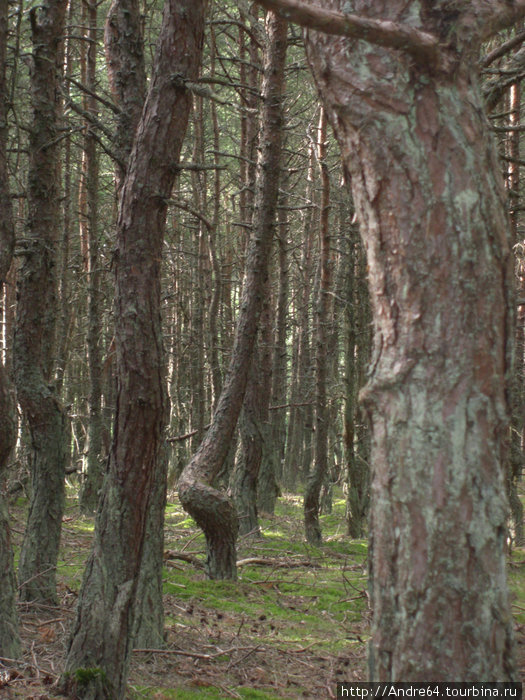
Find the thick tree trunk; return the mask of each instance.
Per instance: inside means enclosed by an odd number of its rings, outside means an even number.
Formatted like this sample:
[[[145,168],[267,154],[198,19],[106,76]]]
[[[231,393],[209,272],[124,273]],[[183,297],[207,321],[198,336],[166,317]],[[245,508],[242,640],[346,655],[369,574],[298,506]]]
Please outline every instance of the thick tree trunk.
[[[64,503],[64,480],[67,457],[67,419],[53,384],[55,353],[55,333],[58,315],[57,278],[57,255],[59,224],[59,114],[58,92],[61,57],[61,47],[66,6],[65,0],[50,0],[41,7],[31,10],[33,53],[33,68],[31,76],[31,92],[33,111],[33,122],[30,137],[30,159],[27,196],[28,214],[26,234],[27,246],[19,275],[14,361],[17,396],[30,430],[31,448],[32,500],[19,564],[20,594],[22,599],[56,603],[56,568]]]
[[[117,408],[113,440],[102,500],[97,517],[94,547],[84,577],[73,634],[70,641],[63,686],[70,696],[93,700],[123,699],[134,633],[136,592],[143,554],[147,512],[155,485],[160,478],[165,490],[165,482],[160,471],[163,431],[167,408],[160,320],[160,269],[167,205],[187,123],[191,99],[185,83],[196,79],[202,50],[205,0],[167,0],[150,86],[122,190],[117,226],[116,293]],[[78,674],[79,669],[91,669],[91,674]]]
[[[361,42],[310,32],[307,39],[308,55],[351,178],[356,209],[367,251],[375,333],[371,377],[362,394],[372,425],[371,589],[374,612],[370,653],[371,680],[515,680],[511,619],[505,579],[506,500],[502,448],[508,417],[506,386],[511,338],[509,240],[500,172],[485,118],[475,59],[470,52],[478,37],[472,32],[485,21],[483,4],[470,3],[473,16],[459,13],[454,25],[448,24],[445,12],[422,13],[422,37],[448,35],[449,47],[438,51],[434,60],[418,60],[418,41],[409,48],[410,57]],[[375,3],[355,1],[355,12],[403,21],[406,2]],[[330,0],[327,9],[341,9],[343,2]]]
[[[260,153],[257,167],[255,209],[253,232],[248,247],[243,289],[230,368],[209,429],[198,451],[182,473],[179,483],[179,496],[183,506],[192,516],[205,533],[207,545],[206,571],[210,578],[223,579],[236,579],[236,542],[238,527],[237,513],[230,499],[211,485],[222,467],[230,447],[233,434],[241,408],[248,379],[267,277],[278,191],[278,166],[280,161],[282,112],[281,107],[281,94],[283,85],[287,24],[272,14],[268,18],[269,37],[263,86],[264,103],[261,122]]]
[[[16,582],[14,570],[7,503],[3,496],[6,473],[10,454],[16,439],[15,407],[11,392],[11,386],[4,366],[0,361],[0,657],[17,658],[20,653],[20,640],[18,628],[18,617],[16,609]],[[7,134],[7,101],[5,67],[7,40],[8,0],[0,0],[0,293],[3,292],[2,286],[6,280],[12,260],[15,235],[6,156]]]

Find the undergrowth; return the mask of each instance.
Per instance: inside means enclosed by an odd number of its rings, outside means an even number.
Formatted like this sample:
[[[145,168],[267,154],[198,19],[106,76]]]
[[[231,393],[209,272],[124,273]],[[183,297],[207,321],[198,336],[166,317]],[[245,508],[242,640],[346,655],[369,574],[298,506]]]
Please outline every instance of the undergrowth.
[[[319,547],[307,546],[303,535],[301,498],[292,495],[279,498],[275,515],[260,518],[260,536],[240,538],[238,556],[238,581],[208,581],[204,574],[204,537],[193,521],[184,513],[174,497],[166,511],[164,586],[165,646],[161,649],[133,653],[128,700],[214,699],[231,697],[244,699],[313,698],[335,697],[337,682],[364,680],[370,614],[367,587],[367,541],[349,539],[345,533],[344,500],[339,492],[334,500],[332,513],[322,516],[323,544]],[[93,534],[93,519],[80,515],[74,498],[70,500],[64,520],[62,544],[57,580],[61,604],[60,610],[21,609],[26,656],[20,674],[10,686],[6,698],[52,700],[50,687],[61,672],[66,642]],[[517,630],[522,633],[525,623],[525,550],[516,548],[509,559],[509,582]],[[18,502],[14,509],[14,538],[17,557],[28,504]]]

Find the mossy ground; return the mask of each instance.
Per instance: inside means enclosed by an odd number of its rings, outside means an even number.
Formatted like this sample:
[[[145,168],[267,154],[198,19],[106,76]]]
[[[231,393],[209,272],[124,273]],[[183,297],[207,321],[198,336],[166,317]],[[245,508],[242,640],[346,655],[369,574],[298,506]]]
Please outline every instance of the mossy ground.
[[[238,582],[208,581],[198,563],[204,560],[204,542],[202,534],[174,499],[167,507],[164,580],[166,627],[166,644],[163,650],[133,653],[128,700],[164,700],[194,698],[335,698],[337,682],[366,679],[366,649],[370,615],[367,593],[367,541],[349,540],[345,533],[344,501],[338,493],[332,513],[321,517],[324,541],[320,548],[308,546],[303,539],[302,500],[294,495],[280,498],[275,516],[260,518],[261,537],[242,539],[239,544],[239,578]],[[54,699],[53,684],[61,672],[67,638],[93,534],[93,519],[81,516],[74,499],[70,499],[63,525],[63,541],[57,577],[61,604],[58,608],[20,607],[25,656],[14,677],[0,689],[1,700],[36,698],[42,700]],[[509,576],[518,640],[525,640],[525,549],[514,549],[509,564]],[[20,544],[26,515],[26,503],[17,503],[12,509],[15,546]],[[194,558],[194,564],[176,558],[181,552]],[[524,660],[525,645],[519,643],[520,658]]]

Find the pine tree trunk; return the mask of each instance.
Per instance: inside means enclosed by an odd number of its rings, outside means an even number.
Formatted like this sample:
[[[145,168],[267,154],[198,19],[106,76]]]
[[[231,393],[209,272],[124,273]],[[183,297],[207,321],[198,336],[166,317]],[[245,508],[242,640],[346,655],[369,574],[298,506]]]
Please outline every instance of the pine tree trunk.
[[[447,32],[448,49],[438,48],[433,60],[405,54],[356,41],[309,31],[307,41],[309,59],[351,178],[358,219],[367,250],[375,337],[370,380],[361,394],[372,424],[371,591],[374,612],[370,650],[370,680],[516,680],[504,554],[507,507],[502,451],[508,421],[507,378],[512,340],[510,241],[499,167],[485,118],[475,53],[472,49],[481,38],[475,34],[489,9],[485,4],[469,3],[471,10],[451,24],[443,11],[421,12],[423,29],[438,37]],[[404,2],[379,3],[354,2],[355,12],[396,20],[403,19]],[[343,2],[331,0],[324,6],[341,10]]]
[[[326,156],[327,125],[325,113],[322,109],[319,123],[318,136],[318,157],[321,169],[321,180],[322,186],[320,232],[321,269],[319,291],[319,296],[317,304],[316,347],[315,368],[316,366],[315,461],[307,479],[304,501],[304,519],[306,540],[313,545],[320,545],[322,540],[319,518],[321,488],[328,472],[328,433],[327,384],[329,325],[331,302],[330,296],[332,277],[330,254],[329,216],[330,196],[330,186]]]
[[[102,397],[102,372],[101,339],[102,334],[99,248],[98,237],[99,160],[96,140],[87,122],[85,128],[82,177],[81,187],[85,190],[85,201],[86,209],[80,214],[85,220],[88,248],[87,257],[88,293],[88,323],[86,343],[88,360],[89,380],[89,390],[88,405],[89,413],[86,466],[80,497],[81,513],[92,513],[96,510],[102,485],[103,467],[101,455],[103,430]],[[97,4],[83,3],[82,8],[84,15],[83,22],[87,26],[86,57],[86,72],[83,81],[90,90],[96,91]],[[97,117],[97,104],[95,98],[89,95],[85,99],[85,110],[93,116]]]
[[[35,600],[50,603],[56,603],[56,568],[64,503],[64,478],[68,452],[67,443],[67,419],[53,384],[55,353],[55,334],[58,316],[58,286],[57,273],[60,187],[59,180],[59,83],[61,64],[61,50],[66,4],[65,0],[50,0],[41,8],[34,8],[30,13],[33,48],[33,68],[31,78],[31,94],[33,110],[33,122],[30,137],[30,159],[27,196],[28,215],[26,231],[27,245],[18,280],[18,298],[15,337],[14,367],[18,399],[31,434],[31,453],[32,499],[19,563],[20,595],[23,600]]]
[[[62,687],[70,696],[84,700],[119,700],[124,697],[126,681],[136,622],[135,608],[140,569],[143,558],[148,508],[159,484],[162,495],[166,484],[163,472],[163,432],[167,411],[160,316],[160,273],[167,202],[170,196],[175,172],[173,165],[178,162],[192,99],[184,83],[196,79],[202,51],[205,2],[192,0],[167,0],[149,90],[122,189],[117,226],[116,297],[117,407],[113,439],[103,495],[97,516],[94,546],[85,572]],[[79,669],[99,669],[87,676],[78,674]]]
[[[236,543],[238,528],[238,519],[232,502],[226,495],[211,485],[221,469],[229,451],[233,434],[242,405],[251,364],[266,283],[278,192],[278,169],[280,160],[282,115],[281,101],[286,50],[287,24],[271,14],[268,19],[269,38],[263,85],[263,106],[261,124],[260,151],[257,169],[254,224],[252,235],[248,246],[243,289],[230,368],[209,429],[198,451],[182,473],[179,483],[179,495],[182,505],[204,531],[207,544],[206,570],[209,577],[217,579],[236,579]]]
[[[16,440],[16,432],[15,409],[10,382],[4,366],[0,361],[0,656],[10,658],[18,658],[21,650],[16,605],[16,580],[13,565],[13,557],[7,504],[3,494],[7,468],[11,452]],[[0,0],[0,283],[5,285],[12,260],[15,236],[13,215],[11,203],[6,153],[7,137],[7,100],[5,66],[7,42],[8,0]]]

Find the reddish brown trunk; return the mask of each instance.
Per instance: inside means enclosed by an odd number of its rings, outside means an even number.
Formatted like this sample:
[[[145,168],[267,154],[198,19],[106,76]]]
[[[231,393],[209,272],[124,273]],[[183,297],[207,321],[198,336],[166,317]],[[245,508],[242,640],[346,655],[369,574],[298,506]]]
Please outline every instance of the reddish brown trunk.
[[[136,593],[143,551],[147,512],[152,492],[162,481],[162,436],[166,412],[166,403],[160,315],[160,272],[167,200],[169,199],[192,99],[184,83],[196,80],[202,50],[205,0],[167,0],[150,86],[122,190],[117,227],[116,290],[116,312],[117,404],[114,433],[104,491],[97,519],[94,547],[86,569],[66,665],[65,688],[72,697],[106,699],[123,697],[133,639]],[[85,685],[77,683],[76,669],[95,667],[105,672],[94,675]]]

